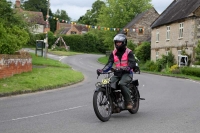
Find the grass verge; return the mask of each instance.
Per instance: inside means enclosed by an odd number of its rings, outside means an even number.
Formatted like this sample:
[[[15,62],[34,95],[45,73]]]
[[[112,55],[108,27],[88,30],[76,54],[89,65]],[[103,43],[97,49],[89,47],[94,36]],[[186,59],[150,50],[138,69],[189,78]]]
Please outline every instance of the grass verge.
[[[50,89],[52,89],[69,85],[82,81],[84,78],[83,74],[80,72],[72,70],[71,67],[58,61],[50,59],[46,59],[42,57],[38,57],[31,53],[32,59],[33,68],[31,72],[21,73],[23,74],[17,74],[12,77],[7,78],[3,79],[0,79],[0,97],[25,93],[33,92],[38,91]]]

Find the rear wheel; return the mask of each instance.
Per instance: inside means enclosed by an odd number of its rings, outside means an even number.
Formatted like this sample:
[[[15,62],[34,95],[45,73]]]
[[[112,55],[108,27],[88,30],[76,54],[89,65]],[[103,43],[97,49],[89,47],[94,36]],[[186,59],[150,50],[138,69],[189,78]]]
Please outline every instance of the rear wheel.
[[[96,115],[99,119],[100,120],[104,122],[109,120],[111,116],[112,112],[112,107],[111,102],[112,104],[111,98],[108,97],[108,99],[103,91],[95,91],[93,97],[93,105],[94,111]]]
[[[132,99],[131,97],[133,104],[133,108],[128,110],[131,114],[134,114],[138,112],[139,108],[139,103],[140,99],[139,101],[140,96],[139,92],[136,86],[133,86],[133,88],[131,90]]]

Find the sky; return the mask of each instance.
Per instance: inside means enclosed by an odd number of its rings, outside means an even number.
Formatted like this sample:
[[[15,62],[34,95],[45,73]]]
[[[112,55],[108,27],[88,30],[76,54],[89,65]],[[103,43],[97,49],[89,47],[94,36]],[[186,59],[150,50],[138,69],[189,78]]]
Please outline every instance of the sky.
[[[57,9],[61,10],[65,10],[72,21],[78,20],[81,16],[85,15],[86,11],[92,8],[92,4],[97,0],[50,0],[50,7],[53,13],[54,13],[58,10]],[[158,13],[162,13],[171,3],[174,0],[152,0],[152,4],[157,11]],[[10,1],[15,2],[15,0],[7,0]]]

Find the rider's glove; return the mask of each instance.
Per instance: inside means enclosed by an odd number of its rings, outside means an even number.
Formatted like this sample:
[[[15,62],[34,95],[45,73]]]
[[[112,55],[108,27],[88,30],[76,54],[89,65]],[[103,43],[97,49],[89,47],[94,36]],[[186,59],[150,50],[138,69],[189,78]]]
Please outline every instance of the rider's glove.
[[[101,69],[97,69],[97,75],[99,75],[103,73],[103,70]]]
[[[128,71],[128,73],[131,69],[129,66],[125,68],[124,67],[124,71]]]

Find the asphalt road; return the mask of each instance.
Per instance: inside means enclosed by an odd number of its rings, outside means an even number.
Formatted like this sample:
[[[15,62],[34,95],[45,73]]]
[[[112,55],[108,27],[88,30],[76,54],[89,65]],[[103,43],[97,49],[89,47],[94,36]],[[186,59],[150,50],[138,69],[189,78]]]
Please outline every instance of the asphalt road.
[[[113,114],[111,118],[108,122],[101,122],[96,116],[93,110],[92,99],[95,86],[94,85],[98,80],[96,74],[96,69],[104,67],[96,61],[101,55],[84,54],[86,55],[80,55],[65,57],[61,57],[49,55],[47,56],[50,58],[56,59],[73,67],[74,70],[81,71],[85,76],[85,80],[78,84],[53,90],[3,98],[0,98],[0,133],[94,133],[128,133],[132,132],[137,133],[199,133],[200,129],[200,82],[190,80],[147,74],[143,73],[134,75],[134,78],[139,79],[140,84],[139,88],[141,96],[147,100],[140,102],[140,108],[137,114],[131,114],[127,111],[124,111],[118,114]]]

